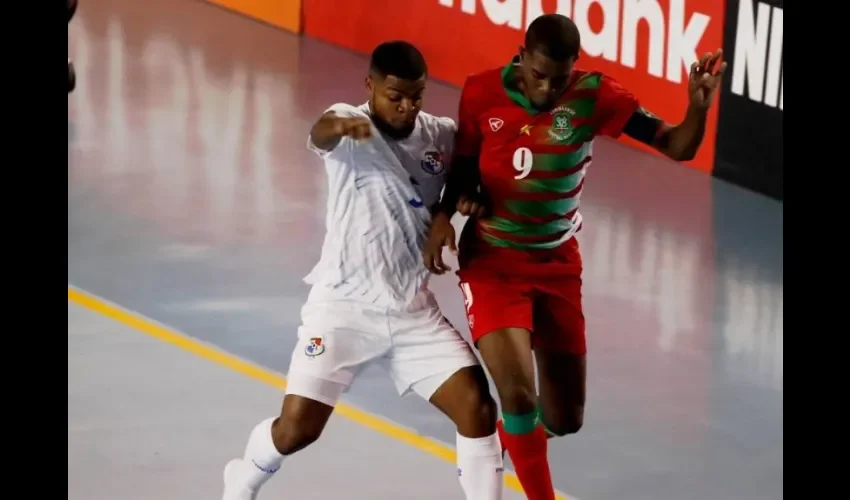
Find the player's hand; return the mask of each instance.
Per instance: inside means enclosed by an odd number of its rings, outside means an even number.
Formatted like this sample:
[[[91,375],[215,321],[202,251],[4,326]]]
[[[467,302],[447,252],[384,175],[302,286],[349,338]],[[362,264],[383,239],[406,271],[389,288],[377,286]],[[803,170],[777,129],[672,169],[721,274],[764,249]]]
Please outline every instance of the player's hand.
[[[484,203],[477,199],[469,197],[465,195],[461,195],[456,206],[456,210],[463,215],[472,217],[483,218],[486,214],[486,208]]]
[[[703,110],[708,109],[711,105],[715,95],[721,84],[722,78],[727,66],[726,62],[722,61],[723,53],[722,49],[718,49],[714,54],[708,53],[703,56],[700,60],[691,65],[689,77],[689,96],[691,105]]]
[[[347,136],[357,140],[366,139],[370,138],[372,134],[371,129],[371,123],[369,119],[361,117],[354,117],[352,118],[339,118],[334,121],[334,133],[341,137],[345,137]]]
[[[453,254],[457,256],[457,249],[455,241],[455,231],[451,223],[449,216],[444,213],[438,213],[433,217],[423,255],[423,261],[426,268],[433,273],[439,275],[443,274],[447,271],[451,271],[451,268],[443,262],[443,247],[448,247]]]

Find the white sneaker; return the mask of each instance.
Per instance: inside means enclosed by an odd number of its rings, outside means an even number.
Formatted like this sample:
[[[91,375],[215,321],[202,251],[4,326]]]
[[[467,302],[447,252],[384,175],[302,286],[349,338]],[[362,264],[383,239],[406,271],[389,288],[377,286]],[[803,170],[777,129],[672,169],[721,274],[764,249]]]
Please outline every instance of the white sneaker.
[[[258,492],[241,483],[240,479],[240,468],[243,467],[243,461],[240,459],[234,459],[226,464],[223,474],[224,482],[224,491],[222,500],[256,500]]]

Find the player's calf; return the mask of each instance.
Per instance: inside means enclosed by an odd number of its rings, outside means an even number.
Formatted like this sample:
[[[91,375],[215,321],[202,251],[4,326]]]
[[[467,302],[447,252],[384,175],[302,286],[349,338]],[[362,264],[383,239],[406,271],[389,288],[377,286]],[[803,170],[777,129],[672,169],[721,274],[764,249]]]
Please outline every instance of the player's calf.
[[[458,474],[461,485],[468,500],[501,500],[503,492],[503,464],[500,440],[496,432],[497,410],[496,403],[490,395],[487,379],[481,366],[470,366],[457,371],[436,390],[428,400],[450,418],[457,427],[456,439]]]
[[[546,412],[541,403],[540,414],[541,421],[549,437],[561,437],[579,432],[583,425],[584,409],[583,405],[575,405],[566,409]]]
[[[257,424],[251,432],[242,458],[233,460],[227,464],[224,473],[225,488],[223,500],[254,500],[259,490],[281,467],[285,458],[307,447],[319,438],[335,407],[306,397],[287,393],[280,416],[269,418]]]
[[[561,436],[577,433],[583,425],[584,409],[586,397],[586,356],[582,354],[576,354],[552,348],[548,349],[539,348],[535,351],[539,376],[540,396],[539,394],[541,420],[550,434]]]
[[[281,414],[273,423],[271,427],[272,440],[276,449],[280,454],[285,456],[293,454],[307,447],[319,439],[329,418],[333,411],[333,407],[308,398],[292,394],[288,394],[285,398]]]

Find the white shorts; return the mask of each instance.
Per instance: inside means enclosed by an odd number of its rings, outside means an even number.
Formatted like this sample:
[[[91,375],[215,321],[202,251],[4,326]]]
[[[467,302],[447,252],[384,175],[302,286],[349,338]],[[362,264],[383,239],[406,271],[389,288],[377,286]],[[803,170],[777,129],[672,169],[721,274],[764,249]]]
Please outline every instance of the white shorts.
[[[298,341],[292,355],[287,380],[287,393],[302,396],[334,407],[341,396],[350,386],[361,369],[372,363],[377,363],[387,371],[401,396],[411,391],[428,400],[456,371],[479,363],[470,346],[443,316],[435,299],[429,291],[420,292],[413,304],[404,310],[394,311],[348,300],[336,299],[314,289],[302,310],[302,324],[298,331]]]

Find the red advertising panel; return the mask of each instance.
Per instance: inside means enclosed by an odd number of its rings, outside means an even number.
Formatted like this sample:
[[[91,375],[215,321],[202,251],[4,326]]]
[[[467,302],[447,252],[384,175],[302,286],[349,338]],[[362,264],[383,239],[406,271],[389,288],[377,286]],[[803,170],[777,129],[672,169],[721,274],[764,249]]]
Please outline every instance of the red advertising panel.
[[[688,100],[686,91],[688,67],[698,56],[721,47],[723,39],[723,2],[719,0],[404,0],[349,0],[334,2],[323,0],[303,0],[304,30],[306,34],[362,53],[368,53],[379,43],[393,39],[405,39],[417,45],[425,55],[433,76],[460,86],[468,74],[504,64],[516,53],[527,27],[533,19],[544,13],[561,13],[574,19],[582,33],[583,52],[579,67],[601,71],[618,80],[636,94],[647,108],[671,122],[678,122],[684,115]],[[698,156],[690,165],[707,172],[712,171],[717,110],[715,105],[709,118],[705,142]]]

